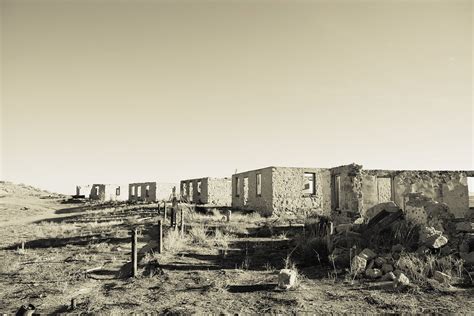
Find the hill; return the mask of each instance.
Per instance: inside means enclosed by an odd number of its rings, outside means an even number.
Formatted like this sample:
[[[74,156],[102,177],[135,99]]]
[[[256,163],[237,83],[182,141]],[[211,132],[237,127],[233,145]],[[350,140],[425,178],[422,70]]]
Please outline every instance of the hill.
[[[60,208],[60,202],[64,200],[66,196],[37,188],[32,186],[21,184],[17,184],[10,182],[0,181],[0,225],[4,224],[8,224],[26,216],[34,216]]]

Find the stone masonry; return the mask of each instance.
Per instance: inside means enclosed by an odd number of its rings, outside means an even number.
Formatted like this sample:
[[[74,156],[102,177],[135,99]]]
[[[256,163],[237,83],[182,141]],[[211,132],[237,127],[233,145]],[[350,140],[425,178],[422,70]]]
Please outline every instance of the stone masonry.
[[[181,199],[190,203],[203,204],[208,204],[218,206],[231,206],[231,178],[213,178],[207,177],[205,178],[192,179],[186,180],[181,180],[180,185]]]

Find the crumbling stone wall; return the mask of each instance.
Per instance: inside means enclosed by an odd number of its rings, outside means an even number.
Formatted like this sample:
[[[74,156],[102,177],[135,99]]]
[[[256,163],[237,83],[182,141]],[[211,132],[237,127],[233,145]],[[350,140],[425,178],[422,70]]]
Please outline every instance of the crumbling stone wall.
[[[273,210],[273,195],[272,172],[273,166],[261,169],[239,173],[232,176],[232,208],[257,211],[263,215],[270,215]],[[257,196],[257,187],[256,182],[258,173],[261,173],[261,194]],[[240,194],[238,194],[237,187],[237,178],[240,189]]]
[[[107,201],[125,201],[128,196],[127,185],[107,184],[93,184],[92,187],[89,198],[92,200]]]
[[[76,188],[76,195],[83,195],[87,198],[90,198],[93,185],[77,185]]]
[[[469,202],[467,182],[467,172],[461,171],[399,171],[377,170],[361,170],[362,184],[362,201],[361,214],[364,215],[366,210],[379,203],[386,202],[386,200],[381,201],[380,187],[377,186],[378,179],[390,179],[390,183],[391,195],[391,200],[395,202],[401,209],[405,210],[406,206],[407,196],[411,193],[419,192],[432,199],[438,202],[445,203],[449,208],[449,212],[456,217],[465,217],[469,208]]]
[[[362,185],[363,181],[361,170],[362,166],[354,164],[342,166],[330,169],[331,176],[332,210],[340,214],[355,214],[361,212],[363,205]],[[339,204],[336,200],[337,196],[336,192],[336,177],[338,176],[340,180],[339,195]]]
[[[141,183],[133,183],[129,184],[129,189],[128,193],[129,197],[129,201],[154,202],[161,200],[169,200],[172,193],[172,189],[178,185],[171,183],[145,182]],[[147,192],[147,187],[148,189],[148,195]]]
[[[275,215],[286,213],[289,214],[307,214],[330,215],[331,205],[331,195],[330,188],[331,178],[329,169],[305,168],[299,168],[277,167],[272,169],[272,181],[273,189],[272,210]],[[304,177],[305,173],[315,173],[314,194],[303,194],[304,185],[305,181]]]
[[[182,199],[192,203],[203,204],[210,204],[218,206],[231,206],[231,178],[203,178],[184,180],[180,181],[181,195]],[[200,183],[201,192],[198,192],[198,184]]]
[[[232,183],[230,178],[208,178],[207,187],[207,192],[208,194],[207,199],[207,203],[220,206],[231,206],[232,200]]]
[[[263,215],[304,214],[309,214],[313,213],[323,215],[329,215],[331,207],[330,178],[330,173],[328,169],[305,168],[277,167],[270,167],[236,174],[232,178],[232,207],[239,209],[252,210],[257,211]],[[314,194],[309,195],[303,193],[305,178],[305,173],[315,173]],[[257,194],[257,174],[261,173],[261,194]],[[237,194],[237,178],[240,189],[240,194]]]

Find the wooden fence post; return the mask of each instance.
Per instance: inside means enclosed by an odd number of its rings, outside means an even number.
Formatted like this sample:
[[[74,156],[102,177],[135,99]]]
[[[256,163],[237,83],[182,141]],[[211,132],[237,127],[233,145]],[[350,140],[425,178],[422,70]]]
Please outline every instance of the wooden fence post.
[[[182,208],[181,207],[180,213],[181,211],[180,216],[181,217],[180,224],[180,231],[182,238],[184,235],[184,212]]]
[[[227,210],[226,216],[227,220],[227,222],[230,222],[231,221],[231,217],[232,211],[231,210]]]
[[[137,230],[138,229],[134,228],[132,230],[132,249],[131,253],[132,267],[132,277],[136,277],[138,268],[137,265]]]
[[[164,217],[164,222],[166,222],[167,218],[167,211],[166,204],[166,200],[163,201],[164,205],[164,212],[163,219]]]
[[[160,220],[158,220],[158,252],[160,255],[163,251],[163,236],[162,225],[162,221]]]
[[[71,301],[70,309],[73,310],[77,309],[76,308],[76,302],[75,298],[72,298]]]

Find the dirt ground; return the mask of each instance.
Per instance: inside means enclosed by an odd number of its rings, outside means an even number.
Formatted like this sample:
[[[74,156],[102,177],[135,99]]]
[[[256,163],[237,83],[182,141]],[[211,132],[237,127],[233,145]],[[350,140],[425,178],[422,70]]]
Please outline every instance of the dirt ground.
[[[38,220],[32,223],[7,225],[0,227],[0,313],[13,313],[23,304],[33,303],[39,313],[156,312],[166,314],[198,314],[211,312],[227,314],[270,313],[379,313],[384,312],[409,313],[471,313],[474,309],[474,288],[455,288],[447,294],[414,286],[402,292],[394,290],[390,282],[370,282],[362,280],[347,283],[343,276],[335,276],[329,267],[322,266],[317,261],[300,263],[295,253],[293,261],[299,272],[299,281],[296,289],[285,291],[277,288],[278,271],[290,263],[286,259],[295,245],[295,238],[301,234],[302,225],[275,222],[258,216],[234,214],[231,223],[226,223],[219,212],[208,215],[185,212],[186,232],[184,238],[179,237],[179,232],[170,228],[167,220],[164,225],[165,249],[161,255],[148,249],[156,243],[157,222],[161,217],[153,205],[104,207],[94,210],[92,206],[69,205],[69,210],[58,204],[61,217]],[[130,278],[130,231],[133,226],[139,228],[139,277]],[[76,309],[71,309],[71,299],[75,299]]]

